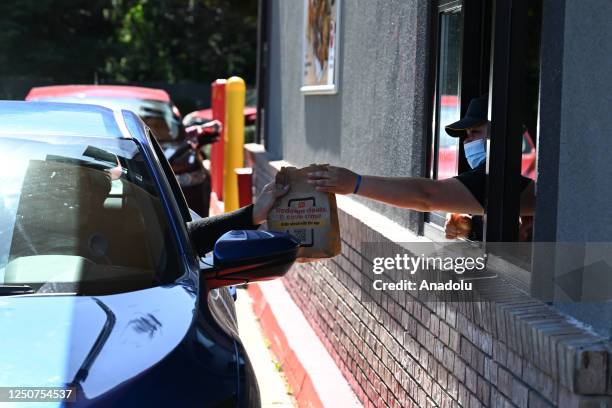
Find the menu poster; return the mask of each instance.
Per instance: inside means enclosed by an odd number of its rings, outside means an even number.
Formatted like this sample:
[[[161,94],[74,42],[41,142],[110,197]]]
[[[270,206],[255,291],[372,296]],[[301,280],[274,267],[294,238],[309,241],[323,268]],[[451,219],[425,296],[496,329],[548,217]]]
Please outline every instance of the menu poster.
[[[337,61],[336,57],[339,53],[339,43],[338,38],[339,30],[340,0],[305,0],[305,23],[303,55],[303,83],[301,89],[302,93],[315,94],[337,94]]]

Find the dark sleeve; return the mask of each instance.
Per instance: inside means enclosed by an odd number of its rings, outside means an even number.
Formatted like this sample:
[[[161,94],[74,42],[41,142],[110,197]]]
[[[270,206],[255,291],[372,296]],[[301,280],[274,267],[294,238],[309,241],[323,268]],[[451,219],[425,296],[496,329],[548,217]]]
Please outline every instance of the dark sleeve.
[[[187,229],[190,237],[195,245],[200,256],[204,255],[213,249],[215,243],[221,235],[231,230],[257,229],[258,225],[253,224],[252,220],[253,206],[252,204],[232,212],[200,219],[201,220],[192,221],[187,223]]]
[[[523,192],[526,188],[533,180],[529,178],[525,177],[521,175],[520,178],[521,192]]]
[[[482,164],[474,169],[460,174],[454,178],[458,179],[465,186],[484,209],[486,200],[486,191],[487,187],[486,182],[487,177],[486,174],[485,164]],[[521,193],[527,187],[532,180],[521,175],[519,180]]]
[[[458,180],[467,188],[474,197],[481,205],[485,209],[486,189],[486,172],[484,163],[474,169],[462,173],[455,177]]]

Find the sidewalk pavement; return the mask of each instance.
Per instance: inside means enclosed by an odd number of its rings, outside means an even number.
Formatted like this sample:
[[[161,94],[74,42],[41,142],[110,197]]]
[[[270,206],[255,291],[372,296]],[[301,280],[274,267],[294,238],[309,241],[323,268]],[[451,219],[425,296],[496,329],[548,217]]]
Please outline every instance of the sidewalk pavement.
[[[251,361],[259,386],[262,408],[292,408],[296,406],[294,398],[289,394],[290,390],[282,372],[280,366],[268,348],[269,344],[264,337],[261,327],[253,311],[252,304],[252,300],[247,291],[243,289],[238,289],[236,305],[240,335]]]
[[[356,408],[362,406],[334,361],[287,291],[280,279],[248,285],[248,292],[254,301],[253,306],[255,314],[259,319],[265,336],[270,340],[270,348],[282,367],[296,399],[297,405],[301,408],[324,408],[329,407]]]

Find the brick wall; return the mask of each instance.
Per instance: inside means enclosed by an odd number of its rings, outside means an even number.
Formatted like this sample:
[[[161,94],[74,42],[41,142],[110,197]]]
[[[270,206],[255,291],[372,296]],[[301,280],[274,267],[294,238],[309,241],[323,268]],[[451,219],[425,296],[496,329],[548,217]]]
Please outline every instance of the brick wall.
[[[474,288],[475,298],[468,302],[421,301],[404,292],[382,292],[380,299],[365,302],[361,298],[361,276],[372,272],[362,270],[361,242],[387,242],[391,245],[389,229],[373,226],[368,215],[344,199],[338,201],[342,241],[342,254],[327,261],[295,265],[283,280],[285,285],[365,406],[438,407],[608,407],[612,406],[612,376],[609,369],[611,349],[609,342],[577,326],[547,305],[537,301],[499,279],[477,281]],[[282,162],[268,162],[262,147],[248,145],[247,162],[255,168],[255,184],[258,189],[271,179]]]

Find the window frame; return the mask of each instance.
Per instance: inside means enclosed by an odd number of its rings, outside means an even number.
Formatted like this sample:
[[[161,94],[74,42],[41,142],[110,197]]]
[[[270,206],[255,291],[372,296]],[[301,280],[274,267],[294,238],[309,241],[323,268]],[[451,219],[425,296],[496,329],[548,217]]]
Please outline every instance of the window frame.
[[[442,14],[451,12],[458,11],[463,19],[463,5],[461,0],[441,0],[434,9],[432,16],[433,51],[434,59],[432,86],[433,92],[431,96],[432,103],[431,110],[431,125],[428,130],[427,173],[428,177],[436,180],[438,171],[438,162],[440,142],[438,137],[439,131],[439,123],[438,119],[440,112],[438,93],[439,92],[440,56],[441,27],[440,22]],[[436,234],[435,230],[441,231],[443,229],[445,213],[439,212],[425,213],[425,224],[424,231]],[[462,67],[463,61],[463,40],[462,38],[459,74],[459,94],[461,94],[461,83],[463,79]],[[459,164],[461,160],[462,150],[460,142],[459,145]],[[462,21],[462,32],[464,31],[465,21]]]
[[[459,99],[460,105],[460,116],[463,117],[471,100],[487,92],[489,87],[489,46],[491,3],[487,0],[439,0],[432,13],[431,20],[432,29],[431,33],[432,37],[433,67],[429,67],[433,73],[430,83],[430,99],[432,104],[430,108],[431,125],[427,131],[427,165],[426,174],[433,179],[437,176],[437,154],[439,141],[437,136],[438,132],[438,91],[440,32],[440,14],[459,8],[462,18],[462,40],[460,70]],[[443,224],[443,213],[435,212],[425,214],[424,235],[436,240],[444,239]],[[469,170],[469,166],[465,157],[462,143],[459,143],[458,156],[458,173]],[[466,47],[466,44],[478,44],[478,46]],[[483,223],[483,237],[485,232]]]
[[[523,245],[531,245],[528,259],[513,259],[513,254],[520,245],[515,247],[507,243],[518,241],[521,191],[519,178],[510,175],[522,175],[522,145],[523,137],[509,137],[518,134],[523,135],[523,126],[526,115],[524,104],[527,99],[526,84],[528,39],[527,32],[529,2],[524,0],[494,0],[492,13],[491,70],[489,89],[489,108],[488,117],[491,122],[491,133],[496,135],[488,141],[487,181],[487,201],[485,211],[485,248],[488,258],[495,262],[497,271],[511,279],[526,292],[534,292],[533,282],[540,279],[533,274],[536,261],[534,257],[534,240]],[[506,243],[502,246],[495,243]]]
[[[523,0],[495,0],[493,5],[492,20],[491,58],[489,93],[489,109],[488,116],[491,123],[491,133],[496,136],[488,141],[487,181],[487,199],[485,213],[485,242],[516,242],[518,238],[521,194],[519,178],[509,176],[513,174],[521,175],[522,139],[511,135],[522,134],[522,125],[526,64],[527,34],[524,28],[527,23],[527,2]]]
[[[146,130],[147,134],[151,141],[151,145],[156,156],[167,179],[179,209],[181,215],[185,224],[193,220],[192,219],[186,200],[174,173],[163,152],[162,148],[150,129],[147,126]]]
[[[487,197],[483,222],[483,242],[474,242],[482,247],[488,259],[489,267],[514,282],[519,287],[526,291],[531,289],[532,265],[512,261],[493,244],[497,242],[516,242],[518,238],[520,205],[520,187],[518,177],[505,177],[510,174],[521,174],[522,154],[522,138],[511,138],[506,135],[522,134],[523,115],[521,103],[524,99],[521,95],[526,69],[527,35],[524,27],[527,22],[528,3],[523,0],[471,0],[453,1],[439,0],[431,14],[431,30],[434,65],[429,69],[434,75],[430,80],[430,117],[433,123],[428,127],[427,162],[427,175],[433,179],[436,131],[437,95],[439,65],[439,14],[451,7],[460,5],[463,18],[463,30],[460,89],[460,110],[463,117],[472,98],[489,93],[489,119],[492,123],[492,134],[496,134],[495,141],[487,140]],[[443,228],[431,221],[431,214],[426,214],[423,231],[426,237],[438,241],[445,241]],[[460,143],[459,173],[469,169]],[[465,46],[469,44],[478,44],[478,46]]]

